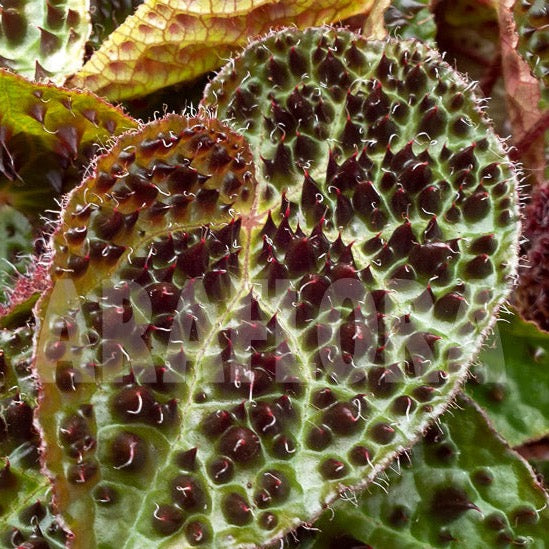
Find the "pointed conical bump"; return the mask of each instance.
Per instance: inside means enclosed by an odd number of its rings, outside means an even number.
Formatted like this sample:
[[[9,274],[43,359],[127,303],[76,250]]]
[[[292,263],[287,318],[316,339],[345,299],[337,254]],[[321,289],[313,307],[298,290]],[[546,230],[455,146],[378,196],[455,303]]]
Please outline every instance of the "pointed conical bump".
[[[46,0],[47,13],[46,18],[47,23],[49,28],[55,29],[59,29],[65,21],[65,15],[63,9],[54,5],[56,3],[51,0]]]
[[[297,86],[289,96],[286,103],[287,108],[296,121],[299,121],[300,127],[306,127],[310,120],[312,120],[314,116],[312,107],[309,100],[305,98]],[[292,131],[287,133],[293,133]]]
[[[228,482],[233,479],[234,473],[234,466],[233,461],[226,457],[219,457],[209,464],[208,469],[209,474],[213,481],[217,484],[224,484]]]
[[[271,82],[276,85],[281,86],[285,86],[291,80],[286,65],[279,62],[272,56],[271,56],[268,62],[268,77]]]
[[[178,531],[184,523],[184,514],[177,506],[164,504],[158,506],[153,515],[153,519],[152,521],[154,529],[163,536],[168,536]]]
[[[308,71],[308,64],[306,58],[301,51],[297,50],[296,47],[291,47],[289,54],[289,66],[291,71],[295,76],[300,77]]]
[[[467,511],[472,510],[481,511],[470,499],[467,493],[463,489],[455,487],[447,487],[445,488],[439,488],[434,494],[431,507],[431,511],[436,517],[445,522],[452,522],[458,518]]]
[[[196,469],[197,461],[197,449],[196,447],[189,450],[180,453],[176,456],[175,460],[178,466],[183,469],[189,471],[193,471]]]
[[[339,479],[343,477],[347,474],[348,470],[347,465],[343,462],[339,460],[332,458],[328,458],[321,464],[319,468],[321,473],[324,478],[328,480]]]
[[[447,117],[445,111],[437,106],[434,106],[427,110],[422,117],[418,127],[419,130],[428,134],[431,139],[434,139],[446,132],[446,127]]]
[[[430,183],[432,175],[431,170],[427,162],[418,162],[414,163],[412,162],[406,166],[401,174],[400,173],[399,179],[405,190],[412,193],[416,193],[425,188]]]
[[[226,455],[238,463],[245,463],[251,461],[259,454],[261,446],[259,439],[255,433],[246,427],[233,426],[224,433],[220,440],[219,446],[222,453]]]
[[[134,433],[123,431],[116,436],[111,445],[111,461],[114,468],[120,470],[136,472],[142,469],[147,461],[148,453],[147,443],[140,437]]]
[[[61,41],[59,37],[45,29],[38,26],[40,33],[40,51],[44,57],[48,57],[52,55],[59,49],[61,45]]]
[[[188,523],[185,527],[185,534],[188,541],[192,546],[200,545],[204,545],[210,543],[212,535],[211,532],[211,526],[202,520],[193,520]]]

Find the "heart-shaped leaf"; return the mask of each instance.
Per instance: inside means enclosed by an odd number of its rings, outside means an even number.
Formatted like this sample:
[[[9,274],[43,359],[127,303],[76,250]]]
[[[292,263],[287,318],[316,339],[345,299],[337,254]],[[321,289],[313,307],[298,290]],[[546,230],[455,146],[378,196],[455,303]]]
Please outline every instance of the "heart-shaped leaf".
[[[416,43],[369,42],[345,30],[315,29],[283,31],[253,45],[221,74],[210,89],[210,97],[218,96],[220,113],[249,136],[252,151],[242,137],[212,120],[169,117],[122,137],[112,151],[98,160],[93,175],[71,194],[53,239],[52,286],[40,303],[36,363],[43,391],[38,414],[47,449],[44,462],[51,474],[59,507],[75,536],[73,547],[113,546],[123,539],[125,547],[202,545],[245,547],[265,543],[315,516],[344,489],[366,485],[445,408],[490,325],[515,266],[517,231],[514,174],[497,139],[471,97],[469,86],[433,52]]]
[[[69,191],[80,182],[85,168],[100,146],[105,146],[110,138],[137,126],[137,122],[118,108],[107,103],[89,92],[69,90],[51,85],[32,83],[22,77],[4,70],[0,70],[0,189],[0,204],[6,203],[35,218],[49,208],[57,207],[56,201],[62,193]]]

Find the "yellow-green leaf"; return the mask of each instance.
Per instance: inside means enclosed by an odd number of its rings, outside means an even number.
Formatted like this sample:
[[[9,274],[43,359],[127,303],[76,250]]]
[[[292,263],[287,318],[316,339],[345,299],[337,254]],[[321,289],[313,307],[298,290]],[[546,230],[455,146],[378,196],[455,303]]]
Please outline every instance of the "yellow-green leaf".
[[[89,0],[4,0],[0,5],[0,67],[7,68],[28,78],[39,80],[44,78],[48,78],[58,84],[63,83],[67,76],[73,74],[81,68],[84,60],[85,46],[91,30],[89,10]]]
[[[107,40],[69,83],[75,87],[84,87],[113,100],[128,99],[144,95],[166,86],[189,80],[221,66],[230,55],[246,44],[249,38],[267,32],[273,28],[291,24],[301,28],[334,22],[358,14],[367,12],[375,2],[371,0],[221,0],[213,2],[209,0],[146,0]]]
[[[7,204],[35,219],[47,209],[56,207],[56,198],[73,188],[82,178],[84,170],[100,146],[104,146],[110,138],[137,126],[137,122],[118,108],[85,91],[70,90],[52,85],[37,84],[4,70],[0,70],[0,204]]]

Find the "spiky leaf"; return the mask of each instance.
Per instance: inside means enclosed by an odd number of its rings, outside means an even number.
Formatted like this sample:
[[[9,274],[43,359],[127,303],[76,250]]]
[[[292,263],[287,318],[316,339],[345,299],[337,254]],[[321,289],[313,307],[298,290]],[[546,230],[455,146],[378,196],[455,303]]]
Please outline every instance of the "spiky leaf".
[[[57,207],[56,198],[74,187],[81,179],[85,168],[100,146],[105,145],[111,137],[136,126],[137,122],[120,110],[88,92],[68,90],[50,85],[32,83],[5,70],[0,70],[0,188],[0,204],[8,204],[20,211],[35,217],[49,208]]]
[[[541,332],[536,326],[523,320],[516,314],[506,314],[498,324],[496,330],[479,357],[479,363],[473,371],[474,378],[467,386],[467,391],[485,410],[499,433],[514,446],[524,444],[527,440],[537,439],[549,433],[549,396],[546,389],[549,378],[549,334]]]
[[[171,533],[182,544],[187,537],[213,535],[209,515],[216,513],[216,536],[226,538],[233,527],[222,517],[222,499],[229,494],[210,492],[204,478],[215,447],[208,435],[197,428],[205,416],[224,406],[231,407],[242,399],[217,389],[215,371],[225,322],[235,322],[249,284],[240,247],[249,247],[246,231],[240,233],[241,219],[250,214],[255,194],[252,158],[242,138],[213,120],[172,117],[145,127],[140,133],[124,136],[110,154],[98,160],[94,177],[73,193],[54,239],[55,255],[52,271],[54,287],[42,304],[43,317],[37,364],[43,389],[39,414],[48,448],[47,465],[55,476],[58,504],[77,536],[75,546],[111,545],[122,536],[134,547],[159,543]],[[265,459],[256,436],[249,429],[232,427],[252,438],[251,449],[235,447],[235,461],[247,462],[255,458],[254,475]],[[112,304],[121,296],[123,307],[134,311],[131,323],[144,329],[145,340],[132,338],[128,325],[115,326],[118,307]],[[209,516],[183,529],[183,521],[188,512]],[[191,456],[193,444],[202,446],[196,466]],[[204,390],[221,391],[202,402],[200,393]],[[113,511],[124,508],[124,513],[112,524]],[[71,351],[80,356],[71,367]],[[237,422],[227,411],[227,420]],[[120,292],[131,290],[126,299]],[[173,506],[179,502],[186,512]],[[135,285],[144,286],[135,294]],[[182,301],[176,315],[180,293]],[[181,471],[190,468],[191,476]]]
[[[30,79],[48,78],[61,85],[67,76],[73,74],[80,69],[83,63],[85,45],[91,30],[89,12],[89,2],[85,0],[3,0],[0,12],[0,67],[7,68]]]
[[[260,171],[260,201],[275,211],[272,231],[283,232],[289,223],[294,233],[284,262],[298,261],[290,254],[292,244],[299,250],[301,263],[308,261],[302,240],[314,242],[321,228],[328,241],[339,242],[358,276],[360,272],[371,294],[380,300],[377,351],[359,363],[369,362],[367,387],[387,404],[381,408],[388,424],[403,437],[421,423],[432,408],[414,404],[427,398],[434,409],[448,397],[482,338],[474,331],[487,327],[491,313],[481,303],[491,304],[495,294],[479,271],[472,277],[471,267],[489,260],[499,267],[509,263],[516,252],[516,226],[508,234],[504,218],[517,219],[497,210],[515,203],[511,172],[507,171],[498,141],[487,128],[485,120],[466,91],[468,87],[434,52],[414,42],[380,44],[370,41],[367,46],[357,37],[324,29],[298,34],[286,30],[250,46],[234,63],[224,68],[206,91],[205,106],[217,108],[218,116],[246,134]],[[412,319],[412,340],[420,333],[460,348],[459,367],[450,350],[417,371],[405,369],[416,354],[412,349],[403,363],[396,319]],[[465,297],[463,325],[456,314],[442,315],[446,301]],[[437,260],[427,252],[457,243],[456,256]],[[409,424],[396,419],[395,409],[388,402],[397,397]],[[468,208],[484,195],[487,217]],[[420,300],[434,291],[436,306],[422,309]],[[281,260],[267,233],[264,251]],[[434,391],[434,378],[442,373],[445,382]],[[414,375],[430,382],[411,388]],[[329,254],[328,265],[337,252],[327,246],[319,251]],[[312,315],[311,325],[322,326],[323,318]],[[281,192],[285,195],[280,211],[275,205]],[[309,295],[307,279],[302,280],[304,295]],[[380,456],[376,448],[374,467]],[[402,381],[405,395],[397,388]],[[499,248],[502,238],[509,244]],[[497,173],[489,174],[497,164]],[[273,268],[266,263],[265,272]]]
[[[495,433],[478,408],[462,399],[458,409],[453,409],[443,416],[441,424],[432,426],[421,443],[413,448],[410,459],[403,455],[367,492],[360,496],[356,506],[350,501],[340,501],[314,526],[320,529],[314,548],[342,547],[343,540],[355,539],[356,546],[413,548],[422,547],[454,547],[458,548],[516,546],[541,549],[545,547],[549,518],[547,496],[536,482],[529,465]]]
[[[200,0],[191,3],[174,0],[145,0],[133,16],[129,17],[105,42],[71,81],[72,86],[89,89],[112,100],[122,100],[145,95],[161,88],[184,81],[190,81],[207,72],[217,68],[251,37],[267,32],[272,28],[290,24],[302,27],[334,22],[369,10],[374,0],[362,0],[351,2],[340,0],[306,0],[299,2],[291,0],[236,0],[232,2],[212,2],[208,0]]]
[[[54,479],[60,508],[76,536],[75,547],[111,546],[123,537],[127,547],[180,547],[195,543],[244,547],[267,542],[315,515],[343,489],[367,483],[446,406],[506,290],[506,280],[514,269],[516,237],[515,181],[499,143],[466,91],[469,86],[431,51],[410,43],[368,42],[345,30],[316,29],[304,32],[286,31],[253,45],[235,65],[234,85],[251,68],[251,77],[234,95],[236,102],[251,96],[246,86],[256,85],[248,130],[252,152],[242,138],[214,121],[171,116],[123,137],[109,154],[99,159],[93,176],[71,195],[53,240],[52,288],[42,299],[36,363],[44,390],[38,415],[47,445],[46,463]],[[417,135],[439,110],[448,121],[447,145]],[[306,89],[289,74],[296,67],[323,82]],[[263,95],[264,69],[271,72],[272,102]],[[315,109],[317,113],[322,142],[314,133],[315,117],[302,116],[301,109]],[[409,107],[407,127],[389,99]],[[366,126],[372,128],[368,148],[356,150]],[[351,73],[338,72],[340,55],[350,59]],[[279,109],[281,93],[293,94],[286,104],[295,115]],[[272,111],[284,117],[285,133],[271,121]],[[234,91],[218,89],[224,72],[215,85],[220,100]],[[256,64],[268,47],[278,54]],[[379,86],[367,80],[381,70]],[[386,82],[387,62],[396,82]],[[284,145],[286,158],[272,157]],[[437,97],[422,97],[436,87]],[[356,84],[347,92],[347,79]]]

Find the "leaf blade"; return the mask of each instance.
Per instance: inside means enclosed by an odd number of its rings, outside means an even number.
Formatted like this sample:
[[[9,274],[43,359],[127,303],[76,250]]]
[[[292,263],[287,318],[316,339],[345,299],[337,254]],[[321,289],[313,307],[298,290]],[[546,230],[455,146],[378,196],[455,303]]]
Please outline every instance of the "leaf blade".
[[[334,516],[327,514],[315,525],[321,529],[315,549],[326,547],[323,537],[334,538],[346,534],[374,547],[398,543],[400,547],[439,547],[445,538],[457,547],[486,546],[497,546],[501,539],[529,540],[529,547],[544,547],[545,532],[549,522],[547,495],[537,483],[528,464],[499,437],[488,422],[480,409],[469,400],[458,399],[459,408],[450,411],[442,417],[440,426],[434,425],[426,436],[411,452],[411,463],[402,466],[400,475],[394,470],[389,470],[386,485],[372,487],[369,494],[359,495],[358,507],[353,508],[343,502],[336,503]],[[444,507],[434,494],[453,486],[467,495],[468,507],[456,497],[451,503],[456,508],[454,513]],[[437,439],[433,441],[433,431],[439,432]]]
[[[486,412],[500,434],[513,446],[521,445],[530,440],[540,438],[549,432],[549,399],[544,388],[545,379],[549,374],[549,334],[542,332],[533,324],[522,320],[518,314],[502,314],[502,321],[497,324],[497,329],[479,356],[480,365],[475,368],[473,373],[479,380],[467,383],[466,391]]]
[[[175,0],[148,0],[115,31],[70,82],[73,86],[84,87],[113,100],[130,99],[178,82],[189,81],[218,67],[251,37],[268,31],[274,27],[293,24],[300,28],[332,22],[369,10],[373,0],[362,0],[355,2],[329,0],[296,2],[275,2],[271,0],[239,0],[228,2],[211,2],[203,0],[182,5]]]

